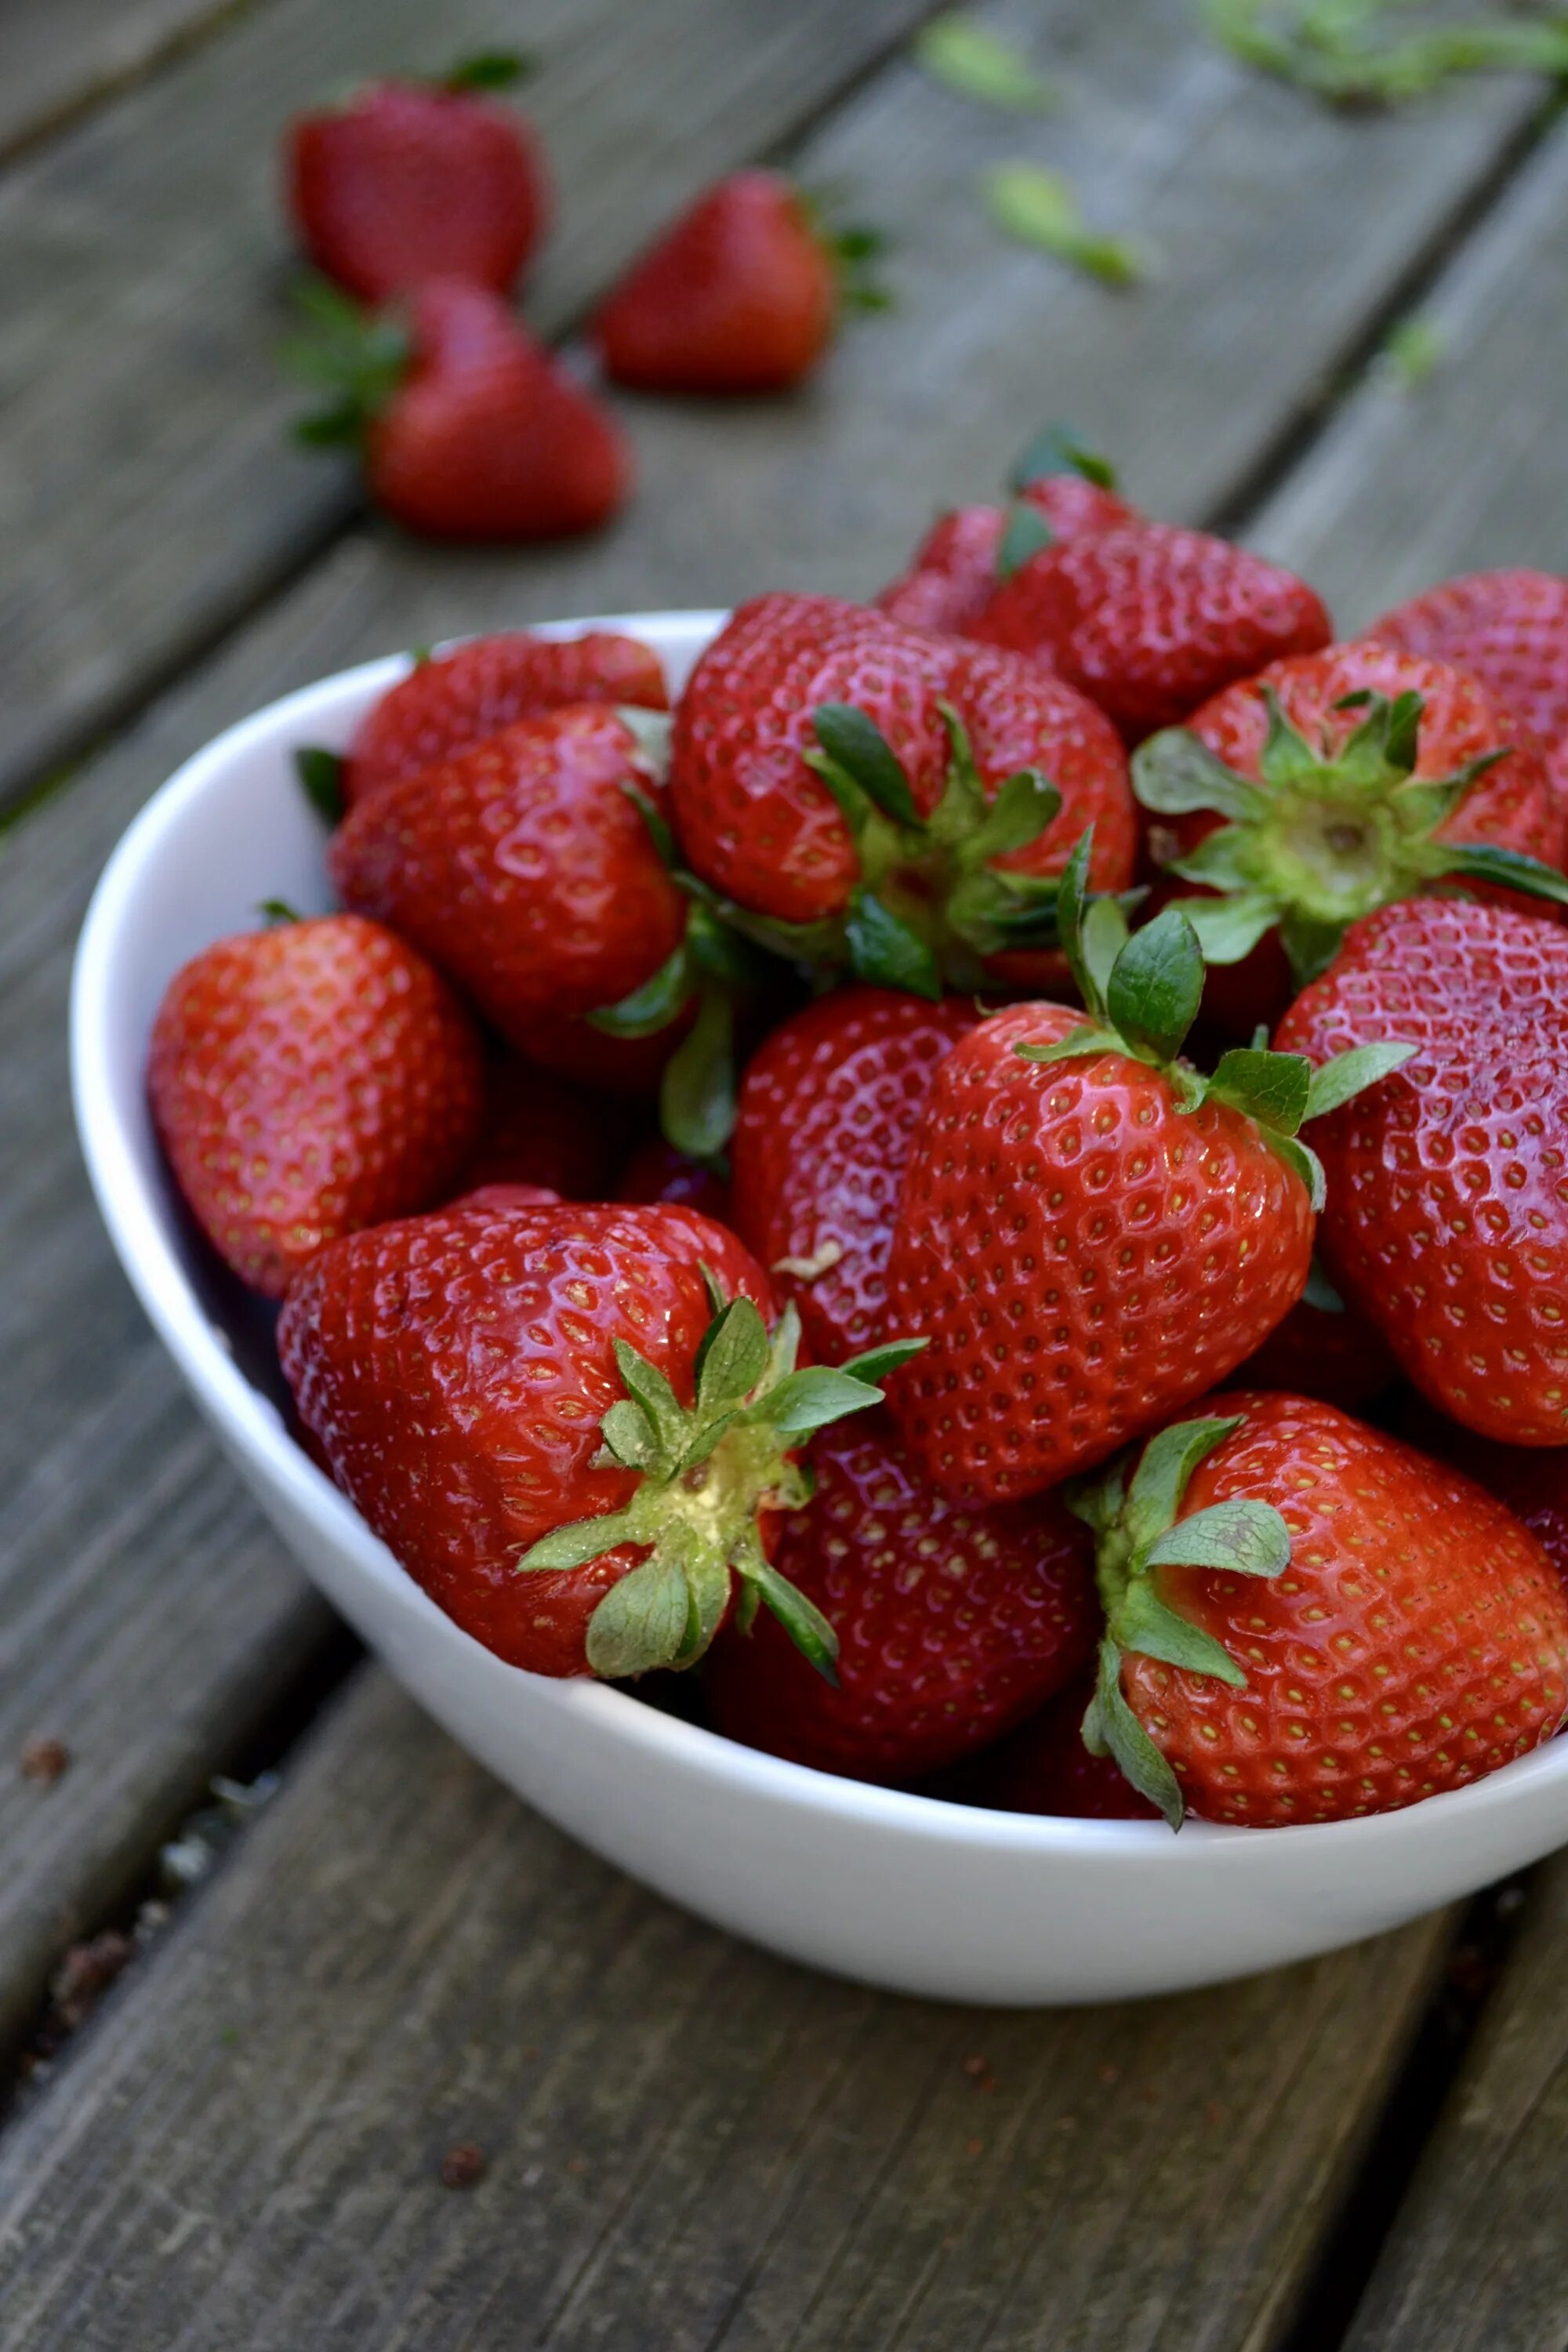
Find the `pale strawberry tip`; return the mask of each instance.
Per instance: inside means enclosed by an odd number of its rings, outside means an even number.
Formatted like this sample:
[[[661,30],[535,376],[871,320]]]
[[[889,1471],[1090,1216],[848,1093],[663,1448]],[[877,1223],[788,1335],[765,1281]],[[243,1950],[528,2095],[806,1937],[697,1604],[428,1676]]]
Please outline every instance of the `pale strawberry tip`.
[[[1196,1419],[1172,1425],[1144,1444],[1130,1479],[1131,1452],[1091,1478],[1071,1481],[1065,1493],[1068,1507],[1095,1533],[1096,1578],[1105,1617],[1095,1688],[1082,1724],[1085,1745],[1095,1757],[1111,1757],[1131,1786],[1159,1810],[1173,1831],[1181,1826],[1185,1808],[1175,1773],[1127,1701],[1121,1685],[1122,1657],[1131,1652],[1245,1689],[1247,1675],[1219,1642],[1178,1612],[1161,1591],[1153,1571],[1165,1565],[1269,1579],[1279,1575],[1290,1561],[1290,1531],[1278,1509],[1261,1499],[1234,1498],[1177,1518],[1191,1475],[1205,1456],[1243,1424],[1246,1415]]]
[[[616,1465],[640,1475],[632,1499],[620,1510],[562,1527],[531,1546],[516,1565],[522,1573],[577,1569],[624,1546],[647,1549],[649,1556],[609,1590],[588,1622],[585,1656],[595,1674],[608,1680],[691,1665],[705,1653],[725,1614],[738,1579],[737,1622],[746,1631],[760,1603],[768,1607],[808,1661],[831,1682],[837,1644],[828,1619],[771,1565],[761,1540],[759,1512],[802,1509],[811,1497],[811,1481],[795,1449],[816,1429],[883,1401],[879,1381],[921,1349],[921,1339],[878,1348],[837,1368],[796,1367],[801,1325],[791,1305],[769,1331],[757,1307],[744,1297],[723,1301],[705,1268],[705,1282],[717,1307],[693,1359],[694,1403],[684,1407],[665,1374],[622,1339],[614,1346],[625,1394],[603,1415],[598,1466]]]
[[[1336,1108],[1401,1067],[1416,1050],[1415,1044],[1393,1039],[1353,1049],[1315,1067],[1305,1055],[1269,1051],[1261,1044],[1225,1052],[1211,1076],[1179,1057],[1203,999],[1205,961],[1194,927],[1180,906],[1170,906],[1142,929],[1131,932],[1121,903],[1115,897],[1091,897],[1087,889],[1093,827],[1078,841],[1058,887],[1058,932],[1089,1017],[1053,1045],[1021,1044],[1013,1050],[1026,1063],[1047,1064],[1106,1053],[1124,1055],[1163,1072],[1185,1113],[1217,1100],[1252,1120],[1276,1154],[1300,1178],[1315,1212],[1324,1205],[1325,1183],[1321,1163],[1298,1134],[1302,1125]]]
[[[1132,785],[1140,803],[1157,815],[1217,814],[1226,821],[1166,870],[1216,895],[1173,901],[1192,923],[1210,963],[1237,963],[1277,928],[1299,989],[1318,976],[1332,959],[1351,921],[1445,878],[1479,880],[1568,905],[1568,879],[1540,860],[1497,845],[1443,842],[1436,834],[1477,781],[1508,755],[1508,746],[1488,751],[1439,779],[1417,778],[1414,772],[1425,706],[1422,695],[1407,690],[1392,698],[1365,690],[1346,696],[1334,708],[1366,714],[1341,746],[1312,745],[1287,717],[1272,687],[1263,687],[1269,725],[1259,758],[1259,782],[1231,772],[1192,730],[1173,727],[1151,737],[1132,756]]]

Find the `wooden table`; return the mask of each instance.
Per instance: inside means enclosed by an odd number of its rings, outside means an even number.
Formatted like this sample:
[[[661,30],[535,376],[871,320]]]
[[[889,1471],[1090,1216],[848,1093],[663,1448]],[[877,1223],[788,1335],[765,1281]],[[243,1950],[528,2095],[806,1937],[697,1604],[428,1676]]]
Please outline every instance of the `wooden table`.
[[[940,501],[987,493],[1001,460],[1045,415],[1068,415],[1121,457],[1132,493],[1157,512],[1231,528],[1307,571],[1349,625],[1441,572],[1492,561],[1563,565],[1568,541],[1568,138],[1537,86],[1497,80],[1394,116],[1336,117],[1219,58],[1195,33],[1188,0],[1003,0],[983,13],[1059,75],[1069,103],[1048,123],[988,111],[924,80],[904,48],[925,0],[12,0],[0,13],[0,783],[14,814],[0,869],[0,2020],[15,2089],[0,2137],[0,2338],[8,2352],[172,2347],[266,2352],[548,2346],[552,2352],[1559,2352],[1568,2336],[1561,2186],[1568,2156],[1568,1866],[1359,1950],[1207,1995],[1092,2013],[982,2015],[881,1997],[787,1968],[692,1923],[577,1851],[488,1780],[335,1629],[216,1457],[114,1268],[87,1196],[68,1121],[63,1033],[68,956],[92,877],[128,815],[183,754],[260,699],[370,652],[532,615],[721,601],[768,584],[869,591]],[[363,516],[351,476],[289,450],[273,357],[291,267],[273,194],[277,126],[306,97],[357,72],[517,37],[543,59],[533,98],[561,184],[561,224],[529,309],[563,334],[650,230],[715,172],[761,155],[851,186],[899,234],[897,312],[855,331],[800,398],[744,408],[628,403],[642,491],[607,537],[565,549],[469,555],[416,547]],[[1068,169],[1093,216],[1158,245],[1161,277],[1119,296],[999,238],[973,196],[983,164],[1024,152]],[[148,1913],[161,1847],[222,1773],[281,1780],[196,1892]],[[68,1948],[142,1921],[133,1958],[78,2033],[45,2007]],[[1391,322],[1415,310],[1443,340],[1431,380],[1402,391],[1375,359]],[[56,1738],[72,1762],[52,1785],[18,1769],[26,1743]],[[483,2148],[483,2179],[445,2188],[440,2159],[456,2142]]]

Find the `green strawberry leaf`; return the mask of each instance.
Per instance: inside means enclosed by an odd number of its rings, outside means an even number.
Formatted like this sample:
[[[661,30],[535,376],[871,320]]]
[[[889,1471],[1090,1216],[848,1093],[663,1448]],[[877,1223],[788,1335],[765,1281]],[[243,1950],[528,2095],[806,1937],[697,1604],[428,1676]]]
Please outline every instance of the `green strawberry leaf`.
[[[262,917],[268,929],[299,922],[302,918],[291,903],[277,897],[271,897],[258,902],[257,910]]]
[[[1113,1642],[1106,1641],[1101,1644],[1100,1670],[1090,1712],[1103,1747],[1096,1750],[1089,1738],[1089,1717],[1086,1717],[1085,1736],[1092,1752],[1110,1753],[1131,1785],[1162,1813],[1172,1830],[1179,1830],[1184,1815],[1184,1801],[1173,1769],[1132,1712],[1121,1688],[1121,1655]]]
[[[1347,1050],[1312,1071],[1302,1120],[1310,1121],[1335,1110],[1369,1087],[1379,1083],[1410,1059],[1418,1049],[1413,1043],[1387,1040]]]
[[[1077,842],[1058,879],[1057,908],[1058,935],[1087,1012],[1103,1021],[1106,1014],[1105,992],[1085,956],[1083,937],[1086,911],[1089,902],[1089,879],[1094,829],[1091,823]]]
[[[1268,729],[1258,760],[1262,781],[1276,793],[1286,790],[1292,784],[1310,779],[1322,764],[1312,746],[1287,715],[1277,691],[1270,684],[1259,688],[1268,713]]]
[[[640,1038],[661,1033],[678,1017],[689,1003],[694,985],[687,943],[683,940],[650,978],[616,1004],[587,1014],[589,1024],[606,1034],[623,1038]]]
[[[559,1527],[534,1543],[515,1563],[521,1572],[538,1573],[569,1570],[589,1564],[627,1541],[637,1539],[631,1508],[606,1514]]]
[[[1005,485],[1015,495],[1022,492],[1034,482],[1071,472],[1110,491],[1117,488],[1117,471],[1105,457],[1086,448],[1071,425],[1054,420],[1040,430],[1026,446],[1008,471]]]
[[[308,803],[330,827],[342,821],[345,809],[343,781],[344,761],[342,755],[320,746],[298,746],[292,753],[296,772]]]
[[[1310,1206],[1315,1213],[1322,1210],[1326,1199],[1326,1180],[1321,1164],[1315,1152],[1298,1137],[1286,1136],[1266,1129],[1261,1131],[1273,1151],[1298,1177],[1307,1191]]]
[[[692,1598],[685,1571],[678,1559],[658,1553],[626,1575],[605,1594],[589,1620],[585,1643],[587,1661],[595,1674],[606,1679],[624,1679],[675,1664],[691,1636]]]
[[[1229,1050],[1221,1056],[1207,1092],[1280,1134],[1293,1136],[1308,1113],[1312,1067],[1305,1055],[1245,1048]]]
[[[845,1360],[837,1369],[841,1373],[865,1383],[877,1384],[924,1349],[930,1343],[924,1336],[919,1338],[886,1342]]]
[[[1290,1534],[1286,1523],[1275,1507],[1258,1500],[1241,1498],[1218,1503],[1179,1520],[1155,1538],[1143,1558],[1146,1567],[1183,1565],[1268,1579],[1279,1575],[1290,1562]]]
[[[744,1577],[758,1590],[762,1601],[769,1608],[795,1645],[829,1684],[837,1687],[837,1678],[835,1667],[838,1646],[837,1634],[829,1621],[809,1599],[778,1572],[761,1552],[760,1545],[753,1558],[740,1565]]]
[[[661,1129],[668,1141],[691,1159],[707,1161],[724,1150],[733,1130],[738,1100],[733,1055],[733,1011],[729,996],[721,987],[710,985],[703,990],[696,1020],[665,1067],[660,1090]]]
[[[950,11],[935,17],[919,32],[912,46],[916,61],[929,76],[963,95],[1006,110],[1047,113],[1061,102],[1057,88],[976,18],[963,11]]]
[[[1120,1651],[1136,1653],[1238,1687],[1247,1687],[1247,1676],[1217,1640],[1169,1608],[1145,1580],[1133,1579],[1116,1612],[1113,1634]]]
[[[1230,965],[1243,961],[1281,918],[1279,903],[1263,892],[1243,891],[1226,898],[1180,899],[1171,902],[1191,922],[1205,963]]]
[[[1243,1424],[1244,1415],[1197,1418],[1168,1426],[1148,1441],[1139,1457],[1121,1513],[1133,1552],[1141,1552],[1173,1524],[1194,1471],[1208,1454]]]
[[[657,854],[667,870],[675,873],[680,863],[679,848],[672,830],[662,810],[653,796],[641,785],[628,779],[621,779],[619,788],[641,816],[652,840]]]
[[[1116,959],[1104,995],[1110,1022],[1130,1044],[1165,1064],[1175,1059],[1202,1003],[1205,971],[1203,957],[1191,923],[1177,909],[1169,907],[1144,928],[1133,933]]]
[[[762,1380],[769,1365],[769,1338],[761,1314],[750,1299],[737,1296],[710,1324],[699,1347],[694,1367],[699,1408],[706,1412],[743,1402]]]
[[[847,1414],[868,1409],[883,1401],[880,1389],[838,1369],[809,1366],[788,1375],[748,1410],[748,1416],[762,1420],[784,1437],[804,1436]]]
[[[1568,877],[1535,858],[1494,845],[1478,844],[1470,845],[1442,845],[1443,861],[1438,872],[1449,876],[1457,875],[1509,888],[1560,905],[1568,905]]]
[[[1289,908],[1279,917],[1279,934],[1290,966],[1294,985],[1299,992],[1326,970],[1339,950],[1346,927],[1342,923],[1317,920]]]
[[[1134,793],[1141,804],[1152,813],[1170,816],[1210,811],[1234,820],[1253,819],[1264,812],[1265,799],[1255,785],[1227,769],[1195,734],[1183,728],[1169,728],[1148,738],[1135,751],[1130,765]]]
[[[963,852],[966,863],[979,865],[1032,845],[1058,816],[1063,804],[1058,789],[1036,769],[1023,769],[1006,778],[966,842]],[[1015,883],[1039,882],[1042,896],[1049,898],[1054,914],[1056,888],[1055,877],[1014,877]]]
[[[995,576],[1002,581],[1007,581],[1029,558],[1055,543],[1056,535],[1045,515],[1037,508],[1022,500],[1012,504],[998,544],[994,563]]]
[[[879,810],[896,823],[916,828],[921,824],[903,766],[873,720],[853,705],[826,702],[813,713],[814,730],[823,751],[837,769]]]
[[[647,1471],[657,1466],[663,1458],[658,1432],[642,1407],[632,1399],[623,1399],[609,1407],[600,1422],[601,1433],[606,1452],[622,1466]]]
[[[614,1343],[614,1353],[621,1379],[629,1397],[642,1409],[666,1453],[678,1453],[683,1442],[687,1417],[666,1375],[626,1341],[617,1338]]]
[[[459,62],[442,79],[441,87],[450,92],[494,89],[515,86],[537,70],[537,59],[527,52],[497,49],[479,52]]]
[[[872,892],[862,887],[854,893],[844,926],[852,972],[863,982],[903,990],[940,1003],[943,992],[941,971],[931,948]]]
[[[1123,288],[1134,284],[1148,273],[1149,257],[1131,241],[1096,232],[1086,223],[1071,184],[1061,173],[1027,162],[1008,160],[991,166],[984,175],[983,187],[991,218],[1009,236],[1046,252],[1108,285]]]

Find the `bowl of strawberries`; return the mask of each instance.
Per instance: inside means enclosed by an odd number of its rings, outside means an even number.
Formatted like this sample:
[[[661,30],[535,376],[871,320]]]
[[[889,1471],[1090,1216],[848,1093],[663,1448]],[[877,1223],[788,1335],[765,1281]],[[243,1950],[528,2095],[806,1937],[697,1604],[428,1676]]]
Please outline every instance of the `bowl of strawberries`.
[[[798,1960],[921,1995],[1005,2003],[1099,2000],[1183,1988],[1302,1958],[1409,1919],[1568,1841],[1568,881],[1552,747],[1418,614],[1340,646],[1309,587],[1219,541],[1142,523],[1060,436],[1000,520],[962,520],[875,606],[774,593],[737,609],[565,623],[368,664],[282,699],[208,744],[150,800],[105,869],[80,940],[73,1003],[73,1087],[85,1157],[118,1255],[199,1406],[292,1552],[403,1683],[481,1762],[568,1832],[680,1904]]]

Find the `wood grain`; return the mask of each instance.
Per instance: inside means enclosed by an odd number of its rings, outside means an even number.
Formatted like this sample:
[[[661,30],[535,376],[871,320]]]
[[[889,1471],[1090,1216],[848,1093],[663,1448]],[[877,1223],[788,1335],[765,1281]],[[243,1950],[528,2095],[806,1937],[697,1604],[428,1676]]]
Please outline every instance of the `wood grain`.
[[[452,629],[538,597],[657,603],[676,570],[701,572],[710,597],[825,577],[824,508],[840,528],[831,577],[858,593],[898,560],[918,518],[949,497],[986,493],[1009,446],[1047,412],[1075,414],[1124,456],[1133,488],[1163,509],[1194,517],[1232,496],[1342,363],[1398,284],[1493,170],[1538,101],[1529,86],[1487,82],[1444,109],[1348,120],[1237,69],[1195,37],[1189,1],[1002,0],[994,18],[1054,63],[1071,96],[1059,119],[1036,125],[971,104],[904,68],[881,76],[805,152],[810,179],[844,182],[898,234],[899,314],[849,339],[830,373],[799,399],[727,413],[721,441],[706,407],[638,404],[633,412],[648,492],[630,527],[574,554],[461,565],[407,550],[375,577],[395,604],[426,583]],[[806,0],[783,13],[762,0],[457,0],[437,30],[418,0],[321,7],[313,0],[278,0],[81,126],[0,187],[0,399],[8,400],[7,468],[0,483],[1,798],[121,710],[296,568],[353,509],[350,475],[283,443],[291,397],[275,375],[289,265],[273,189],[276,131],[302,97],[378,58],[427,56],[509,30],[528,38],[546,60],[531,103],[547,131],[561,191],[560,228],[528,308],[555,331],[700,177],[777,139],[919,12],[914,0]],[[1163,275],[1134,296],[1117,296],[999,236],[973,193],[981,165],[1022,151],[1068,169],[1092,216],[1157,243]],[[395,630],[391,609],[368,608],[361,634]]]
[[[1439,1923],[1277,1977],[1201,1997],[1089,2012],[982,2014],[881,1997],[786,1967],[689,1921],[572,1847],[470,1766],[376,1671],[366,1671],[220,1882],[145,1977],[126,1979],[75,2063],[70,2100],[44,2103],[0,2148],[0,2289],[11,2352],[82,2352],[156,2343],[258,2352],[426,2352],[521,2342],[560,2352],[756,2352],[784,2346],[845,2352],[1072,2346],[1074,2352],[1258,2352],[1279,2341],[1324,2217],[1397,2054],[1442,1941]],[[435,2178],[445,2148],[476,2142],[489,2170],[462,2195]]]
[[[262,5],[262,0],[0,0],[0,161],[196,38],[242,5]]]

